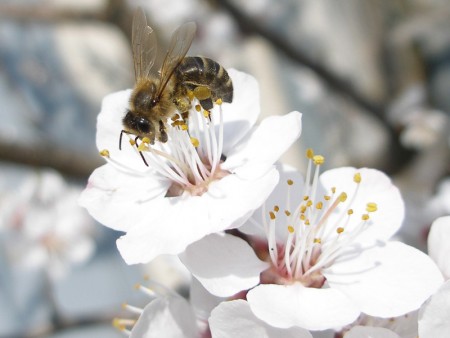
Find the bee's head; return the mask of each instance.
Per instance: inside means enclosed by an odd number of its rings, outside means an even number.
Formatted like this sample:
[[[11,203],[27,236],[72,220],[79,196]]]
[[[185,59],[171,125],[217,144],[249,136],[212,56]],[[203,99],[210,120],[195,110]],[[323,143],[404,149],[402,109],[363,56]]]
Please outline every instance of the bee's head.
[[[138,115],[134,113],[130,110],[128,110],[122,121],[126,129],[141,138],[146,137],[150,139],[151,143],[154,143],[155,135],[155,127],[153,123],[145,117]]]

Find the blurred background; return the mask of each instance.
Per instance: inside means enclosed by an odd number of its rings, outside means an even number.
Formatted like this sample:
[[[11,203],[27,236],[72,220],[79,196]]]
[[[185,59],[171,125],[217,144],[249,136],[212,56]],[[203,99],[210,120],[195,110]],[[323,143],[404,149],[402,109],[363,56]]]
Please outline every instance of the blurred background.
[[[91,172],[103,163],[95,144],[96,118],[105,94],[133,87],[134,76],[130,46],[131,20],[136,6],[144,7],[149,23],[157,33],[162,60],[172,32],[182,23],[195,20],[199,29],[189,54],[211,57],[226,67],[242,70],[257,78],[261,92],[262,118],[297,110],[303,113],[303,130],[301,138],[284,156],[283,160],[303,171],[305,148],[312,148],[327,159],[326,168],[341,166],[372,167],[385,171],[401,189],[407,208],[405,223],[397,237],[425,251],[428,227],[435,218],[450,213],[450,2],[446,0],[339,1],[273,0],[142,0],[0,0],[0,337],[116,337],[124,336],[111,326],[112,317],[123,316],[122,302],[138,305],[146,303],[132,286],[147,276],[184,293],[188,277],[174,258],[163,257],[147,266],[127,266],[116,251],[115,240],[121,235],[94,222],[77,204],[77,198]]]

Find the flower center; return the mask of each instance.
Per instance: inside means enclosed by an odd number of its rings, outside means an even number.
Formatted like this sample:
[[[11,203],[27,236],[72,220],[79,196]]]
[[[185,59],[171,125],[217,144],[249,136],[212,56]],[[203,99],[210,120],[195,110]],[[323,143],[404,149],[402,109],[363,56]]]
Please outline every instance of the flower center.
[[[130,143],[136,151],[140,153],[144,161],[148,164],[150,168],[171,181],[171,185],[167,193],[166,197],[178,196],[186,192],[195,196],[201,195],[207,191],[209,185],[212,181],[219,180],[230,173],[221,169],[223,144],[223,122],[222,103],[220,99],[216,103],[218,108],[215,114],[203,109],[199,104],[194,105],[187,116],[176,115],[171,119],[167,129],[169,140],[165,143],[158,142],[151,146],[149,138],[143,138],[138,146],[133,137],[129,136]],[[109,157],[109,151],[103,150],[99,153],[114,164],[124,167]],[[122,168],[128,171],[131,168]]]
[[[359,224],[346,232],[347,226],[354,213],[352,206],[356,199],[362,178],[360,173],[356,173],[353,178],[354,186],[349,188],[352,192],[338,191],[334,186],[321,197],[318,192],[320,167],[324,162],[324,157],[314,154],[312,150],[307,150],[308,166],[306,178],[300,201],[296,203],[295,208],[291,209],[290,192],[294,184],[294,180],[287,180],[287,199],[284,211],[276,204],[268,213],[263,209],[263,216],[269,254],[272,267],[263,273],[261,279],[263,283],[270,283],[283,284],[299,282],[308,287],[321,288],[327,280],[321,272],[331,265],[342,252],[343,248],[353,243],[354,239],[371,224],[369,213],[377,211],[377,204],[372,202],[366,204],[366,213],[362,214]],[[277,236],[276,230],[277,220],[282,218],[287,222],[285,236]],[[330,220],[330,215],[338,213],[339,217],[333,217],[334,222]],[[345,211],[338,210],[345,201]],[[284,213],[284,217],[280,217],[280,213]],[[283,237],[282,242],[278,237]]]

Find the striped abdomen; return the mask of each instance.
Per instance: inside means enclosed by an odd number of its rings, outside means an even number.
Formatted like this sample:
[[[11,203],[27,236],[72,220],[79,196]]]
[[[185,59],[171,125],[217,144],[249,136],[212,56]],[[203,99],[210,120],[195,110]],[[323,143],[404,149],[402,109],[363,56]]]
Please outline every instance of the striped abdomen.
[[[232,102],[233,98],[233,87],[231,79],[224,67],[213,60],[203,57],[185,57],[177,68],[174,75],[178,78],[179,83],[190,90],[194,90],[196,87],[203,86],[208,87],[211,91],[211,100],[202,100],[201,103],[205,109],[212,109],[212,102],[220,99],[225,102]]]

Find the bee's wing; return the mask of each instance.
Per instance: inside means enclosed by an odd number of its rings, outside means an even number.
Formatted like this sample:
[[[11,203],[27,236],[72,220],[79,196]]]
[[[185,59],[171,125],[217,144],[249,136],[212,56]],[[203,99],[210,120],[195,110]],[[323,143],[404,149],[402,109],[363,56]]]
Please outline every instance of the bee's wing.
[[[141,8],[138,8],[133,18],[132,31],[132,47],[136,81],[140,78],[148,77],[155,60],[157,52],[157,46],[156,37],[151,27],[148,26],[144,12]]]
[[[161,95],[170,78],[186,54],[190,47],[196,31],[196,24],[193,22],[189,22],[180,26],[174,33],[171,40],[168,51],[164,60],[163,64],[161,68],[161,74],[160,83],[159,87],[157,91],[157,98]]]

